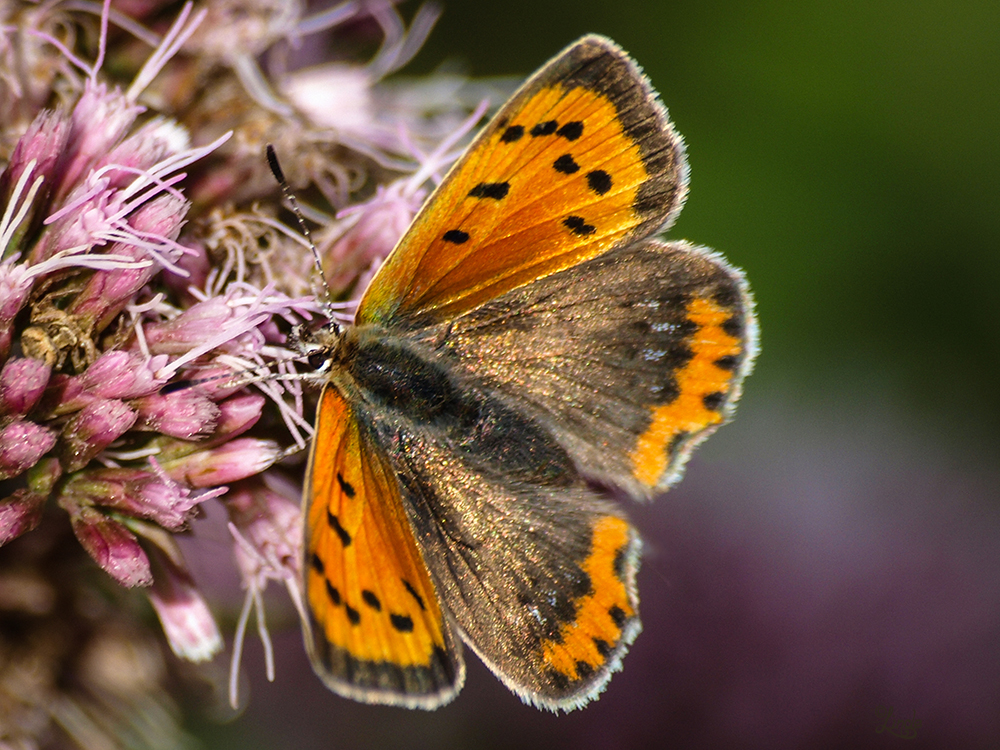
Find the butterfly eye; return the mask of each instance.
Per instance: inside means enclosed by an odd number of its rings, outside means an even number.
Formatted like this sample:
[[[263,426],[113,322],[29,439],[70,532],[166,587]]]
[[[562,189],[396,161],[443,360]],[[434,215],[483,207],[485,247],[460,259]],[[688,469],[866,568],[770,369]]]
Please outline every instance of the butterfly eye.
[[[318,349],[308,354],[307,361],[310,367],[317,372],[324,372],[330,369],[331,361],[330,352],[324,348]]]

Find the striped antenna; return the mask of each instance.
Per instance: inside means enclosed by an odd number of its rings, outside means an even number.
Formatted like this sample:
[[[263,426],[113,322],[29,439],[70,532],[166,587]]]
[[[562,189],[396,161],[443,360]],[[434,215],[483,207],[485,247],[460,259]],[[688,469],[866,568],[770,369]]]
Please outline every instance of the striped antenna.
[[[269,365],[262,364],[258,367],[237,369],[232,372],[201,378],[185,378],[172,381],[165,384],[157,391],[161,395],[166,395],[178,391],[208,383],[223,380],[233,381],[235,385],[240,387],[258,382],[271,381],[307,380],[312,377],[311,373],[276,373],[271,371],[270,367],[289,361],[299,361],[302,357],[290,357],[282,360],[276,360]]]
[[[305,221],[303,214],[282,170],[274,148],[270,143],[266,145],[266,154],[268,163],[273,175],[280,186],[283,194],[296,217],[302,233],[307,241],[313,256],[317,272],[324,291],[325,300],[323,304],[326,309],[328,321],[334,332],[338,333],[340,329],[334,317],[332,306],[333,297],[325,276],[320,255]]]

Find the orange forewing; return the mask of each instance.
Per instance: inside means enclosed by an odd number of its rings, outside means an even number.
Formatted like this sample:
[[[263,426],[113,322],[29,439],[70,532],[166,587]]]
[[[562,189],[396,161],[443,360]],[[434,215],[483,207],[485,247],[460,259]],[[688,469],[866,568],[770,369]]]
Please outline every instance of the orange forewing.
[[[421,556],[403,508],[395,473],[356,421],[346,400],[334,387],[326,387],[321,395],[307,483],[306,538],[307,563],[306,592],[314,630],[310,646],[317,669],[336,689],[339,679],[353,687],[351,676],[340,674],[330,653],[346,652],[346,657],[370,670],[386,665],[417,670],[428,669],[452,649],[435,590]],[[430,682],[427,690],[438,693],[443,686]]]
[[[357,323],[393,324],[454,318],[510,290],[602,254],[614,246],[659,227],[678,210],[685,190],[686,172],[681,143],[640,74],[625,54],[608,41],[592,36],[556,58],[525,85],[481,133],[425,205],[372,282],[358,308]]]

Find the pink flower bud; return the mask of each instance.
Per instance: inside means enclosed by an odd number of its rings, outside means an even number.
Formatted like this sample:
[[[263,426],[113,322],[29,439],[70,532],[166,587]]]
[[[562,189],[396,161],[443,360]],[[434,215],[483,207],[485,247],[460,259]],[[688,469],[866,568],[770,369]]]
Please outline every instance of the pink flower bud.
[[[213,297],[194,305],[172,319],[146,326],[144,330],[145,339],[150,351],[159,354],[180,355],[222,331],[228,322],[234,318],[233,310],[223,297]]]
[[[184,222],[189,206],[188,202],[172,194],[163,194],[139,207],[129,219],[129,225],[144,237],[160,238],[168,240],[176,239],[181,227]],[[178,259],[180,255],[179,250],[175,248],[172,252]]]
[[[85,506],[78,506],[71,510],[71,519],[73,530],[81,544],[100,567],[122,585],[128,587],[147,586],[153,583],[149,560],[134,534],[118,522],[111,519],[93,508]]]
[[[189,136],[185,129],[177,123],[157,116],[139,128],[97,161],[94,167],[96,171],[106,166],[119,166],[127,168],[119,171],[108,170],[104,173],[110,176],[109,188],[118,189],[128,186],[135,179],[136,171],[151,170],[157,163],[191,147]]]
[[[132,299],[135,295],[161,269],[155,262],[148,266],[140,268],[119,268],[108,271],[96,271],[66,310],[78,320],[79,324],[83,326],[89,325],[97,332],[103,331]],[[149,258],[148,253],[130,244],[116,243],[110,247],[109,253],[138,260],[145,260]]]
[[[194,507],[208,496],[215,496],[210,493],[195,495],[188,489],[159,476],[148,469],[120,468],[87,470],[72,478],[66,485],[63,493],[80,506],[100,506],[113,509],[136,518],[149,519],[168,529],[178,530],[186,524]]]
[[[26,358],[15,358],[8,361],[0,372],[0,414],[21,415],[25,414],[35,406],[44,392],[50,377],[50,369],[43,361]]]
[[[113,399],[102,399],[89,404],[69,419],[62,433],[62,444],[61,460],[66,471],[75,471],[81,468],[115,440],[132,427],[137,417],[137,412],[121,401]]]
[[[136,353],[113,350],[105,353],[92,364],[79,378],[82,388],[94,395],[105,398],[129,399],[154,393],[167,381],[155,379],[150,361]]]
[[[217,423],[214,437],[230,439],[249,429],[259,420],[266,400],[262,395],[254,393],[247,393],[231,397],[219,403],[220,415]]]
[[[198,451],[186,456],[163,463],[163,467],[169,477],[175,481],[195,487],[210,487],[227,484],[257,474],[270,466],[284,455],[283,451],[272,441],[249,438],[240,438],[213,449]]]
[[[132,400],[130,404],[138,413],[138,418],[134,426],[136,430],[151,431],[188,440],[207,435],[215,428],[220,412],[219,407],[210,399],[194,388],[186,388],[166,394],[156,394]]]
[[[13,191],[32,159],[36,162],[28,182],[29,186],[38,177],[43,177],[42,190],[46,195],[54,181],[55,173],[63,154],[70,127],[69,119],[63,111],[42,110],[18,141],[0,180],[0,205],[8,206],[14,197]],[[46,209],[46,200],[36,198],[32,210],[22,222],[22,227],[31,226],[33,215]]]
[[[27,489],[22,488],[17,490],[10,496],[0,501],[0,546],[35,528],[41,519],[45,501],[45,496]]]
[[[64,167],[62,183],[59,187],[59,196],[63,197],[77,184],[84,174],[98,159],[107,154],[129,129],[137,116],[144,108],[133,103],[117,88],[109,90],[107,86],[87,79],[84,91],[71,114],[72,128],[69,140],[71,154]]]
[[[166,528],[173,530],[181,530],[191,518],[193,509],[208,496],[215,497],[215,493],[202,493],[196,496],[187,488],[172,482],[151,482],[142,489],[142,499],[150,518]]]
[[[171,649],[178,657],[194,662],[208,661],[223,648],[221,635],[208,607],[197,588],[189,572],[185,569],[179,556],[170,556],[156,549],[152,553],[157,563],[157,573],[153,585],[148,592],[150,600],[160,620]]]
[[[26,420],[18,419],[0,429],[0,479],[5,479],[19,475],[34,464],[55,445],[56,435],[52,430]]]

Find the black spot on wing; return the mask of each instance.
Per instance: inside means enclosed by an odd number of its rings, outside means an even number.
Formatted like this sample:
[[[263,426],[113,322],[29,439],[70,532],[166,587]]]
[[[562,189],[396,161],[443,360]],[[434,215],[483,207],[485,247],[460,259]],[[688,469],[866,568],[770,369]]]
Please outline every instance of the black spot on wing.
[[[605,170],[594,170],[587,174],[588,185],[592,191],[600,195],[606,194],[612,188],[612,181],[610,176]]]
[[[621,630],[627,620],[627,615],[621,608],[616,605],[614,605],[607,611],[616,625]]]
[[[739,357],[732,355],[726,355],[714,361],[715,366],[721,369],[732,372],[736,370],[740,361]]]
[[[562,224],[579,236],[587,236],[595,233],[596,229],[593,225],[587,224],[583,218],[575,215],[571,215],[565,218]]]
[[[362,591],[362,600],[371,608],[376,611],[381,611],[381,602],[375,593],[367,589]]]
[[[339,471],[336,476],[339,485],[342,492],[349,498],[355,497],[356,492],[354,487],[343,478],[342,474]]]
[[[578,675],[578,679],[586,679],[592,676],[594,672],[593,667],[588,663],[584,661],[576,661],[576,670]]]
[[[624,545],[617,550],[613,562],[613,568],[616,578],[621,581],[625,580],[628,545]]]
[[[546,136],[551,135],[557,131],[558,123],[554,120],[551,120],[539,123],[532,127],[530,134],[534,137]]]
[[[315,552],[310,555],[310,565],[314,571],[321,575],[325,575],[325,568],[322,560]]]
[[[477,185],[469,192],[468,196],[481,199],[486,198],[496,200],[501,200],[508,194],[510,186],[508,182],[486,183],[484,182]]]
[[[524,128],[520,125],[513,125],[506,129],[500,139],[504,143],[511,143],[520,140],[524,134]]]
[[[326,583],[326,589],[328,597],[333,604],[339,606],[341,603],[341,596],[338,589],[327,580]]]
[[[442,236],[444,241],[454,244],[463,244],[468,241],[470,235],[462,230],[453,229],[448,231]]]
[[[345,605],[345,609],[349,620],[352,625],[358,625],[360,622],[360,613],[355,609],[349,605]]]
[[[743,319],[738,316],[733,316],[724,321],[721,327],[724,332],[731,337],[739,339],[743,337],[744,333],[744,328]]]
[[[703,396],[702,400],[705,407],[708,411],[718,412],[724,404],[726,400],[726,394],[722,392],[713,392]]]
[[[610,654],[612,650],[612,646],[602,639],[596,638],[592,639],[599,654],[606,659]]]
[[[412,632],[414,627],[413,621],[409,616],[392,613],[390,616],[390,622],[395,629],[400,632]]]
[[[566,123],[556,131],[558,135],[570,141],[573,141],[579,138],[583,132],[583,123],[580,121],[571,121]]]
[[[570,154],[564,154],[557,159],[553,164],[553,168],[557,171],[564,174],[572,174],[579,171],[580,167]]]
[[[327,514],[327,518],[328,524],[331,528],[338,536],[345,547],[350,546],[353,540],[349,533],[341,525],[337,516],[328,511]]]
[[[416,601],[421,610],[426,611],[426,607],[423,599],[410,582],[405,579],[401,579],[404,586],[407,591]]]

